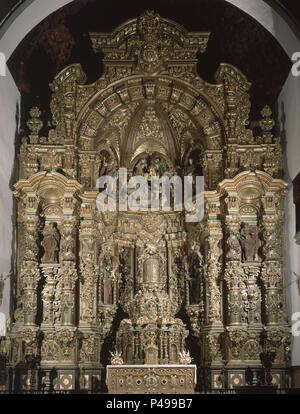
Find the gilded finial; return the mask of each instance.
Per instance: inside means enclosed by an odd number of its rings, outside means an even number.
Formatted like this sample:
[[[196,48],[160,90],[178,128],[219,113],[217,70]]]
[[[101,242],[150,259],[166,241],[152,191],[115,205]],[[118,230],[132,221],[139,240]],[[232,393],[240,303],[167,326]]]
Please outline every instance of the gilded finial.
[[[275,125],[275,123],[272,117],[272,111],[270,107],[266,105],[262,110],[261,113],[262,119],[259,123],[261,129],[263,134],[263,139],[264,143],[272,143],[273,141],[273,135],[271,131],[272,131]]]
[[[30,111],[30,117],[31,117],[27,123],[27,125],[30,131],[31,132],[29,136],[31,144],[35,144],[39,142],[39,133],[40,131],[43,127],[43,122],[40,118],[41,116],[41,112],[39,108],[37,107],[33,107]]]

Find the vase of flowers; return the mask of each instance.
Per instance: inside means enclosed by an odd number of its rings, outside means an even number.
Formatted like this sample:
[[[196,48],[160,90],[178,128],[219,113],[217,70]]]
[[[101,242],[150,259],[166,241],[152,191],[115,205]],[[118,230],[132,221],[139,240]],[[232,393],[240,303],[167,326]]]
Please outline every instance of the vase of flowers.
[[[180,352],[179,355],[179,363],[182,365],[187,365],[191,364],[192,360],[190,354],[190,353],[191,352],[183,350],[185,351]]]
[[[115,352],[110,352],[111,356],[111,365],[123,365],[124,363],[122,356],[122,353],[118,351],[113,351]]]

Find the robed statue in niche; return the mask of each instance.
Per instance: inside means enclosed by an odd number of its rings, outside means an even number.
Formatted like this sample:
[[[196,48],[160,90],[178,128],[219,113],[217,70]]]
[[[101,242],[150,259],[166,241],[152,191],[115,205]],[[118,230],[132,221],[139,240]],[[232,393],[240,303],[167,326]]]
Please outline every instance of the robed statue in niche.
[[[43,233],[43,237],[42,246],[44,250],[44,254],[42,258],[42,263],[52,264],[56,264],[59,262],[59,258],[60,242],[61,238],[60,233],[57,226],[57,223],[50,223],[45,226]]]
[[[109,176],[113,178],[115,178],[117,175],[118,170],[118,166],[116,161],[112,155],[106,151],[102,151],[99,156],[100,156],[100,160],[101,160],[99,168],[99,177],[105,176]]]
[[[161,177],[169,173],[172,167],[168,161],[164,158],[158,155],[149,155],[149,156],[141,158],[136,164],[133,169],[133,176],[142,176],[150,182],[153,177]]]
[[[108,255],[103,258],[103,262],[101,264],[101,269],[100,273],[102,281],[102,303],[106,305],[110,305],[113,304],[113,292],[114,294],[112,275],[113,277],[113,259],[111,255]]]
[[[185,256],[184,263],[185,273],[189,281],[190,304],[199,304],[200,299],[202,271],[204,262],[203,256],[200,250],[200,246],[195,243],[192,244],[190,254],[187,256]]]
[[[252,226],[247,223],[243,223],[240,232],[240,240],[242,252],[242,261],[245,262],[250,262],[255,261],[257,260],[258,246],[258,237],[257,228],[256,226]]]

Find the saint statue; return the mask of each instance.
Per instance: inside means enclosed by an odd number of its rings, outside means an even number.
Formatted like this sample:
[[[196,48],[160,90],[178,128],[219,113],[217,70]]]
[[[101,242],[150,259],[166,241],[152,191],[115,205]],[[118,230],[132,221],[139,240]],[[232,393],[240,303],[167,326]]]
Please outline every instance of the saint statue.
[[[50,223],[45,226],[45,227],[43,231],[43,237],[42,246],[44,249],[44,254],[42,258],[42,263],[58,263],[59,261],[60,239],[60,234],[57,227],[57,223]]]
[[[104,259],[101,266],[102,268],[100,273],[101,275],[103,288],[102,289],[102,300],[105,305],[113,304],[113,282],[112,278],[113,274],[113,262],[112,258],[109,254],[108,256],[104,257]]]
[[[189,254],[185,253],[183,259],[183,267],[185,275],[189,285],[190,304],[198,304],[200,300],[201,284],[201,278],[204,261],[203,256],[201,252],[200,245],[193,241],[191,245]]]
[[[151,181],[152,177],[156,177],[158,174],[159,165],[155,159],[151,158],[150,163],[149,169],[148,180]]]
[[[108,157],[104,156],[103,158],[103,162],[100,168],[99,175],[101,177],[106,175],[107,176],[111,176],[109,177],[115,178],[117,177],[117,173],[118,167],[117,169],[117,164],[114,159],[110,156]]]
[[[188,176],[194,176],[195,174],[195,169],[194,160],[190,157],[188,160],[188,164],[186,168],[185,173]]]
[[[146,172],[147,168],[147,162],[146,158],[142,158],[137,164],[136,166],[134,175],[137,176],[144,176]]]
[[[258,245],[258,241],[257,228],[246,223],[244,223],[240,231],[240,240],[242,252],[242,258],[243,262],[255,261],[257,258]]]

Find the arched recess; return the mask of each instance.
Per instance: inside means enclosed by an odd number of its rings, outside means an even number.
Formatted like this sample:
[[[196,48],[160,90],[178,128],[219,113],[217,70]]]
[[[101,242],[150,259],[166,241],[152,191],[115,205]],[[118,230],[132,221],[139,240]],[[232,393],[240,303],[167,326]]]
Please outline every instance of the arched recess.
[[[56,129],[50,131],[49,141],[74,145],[79,149],[79,165],[83,175],[92,175],[84,179],[88,187],[93,187],[97,178],[94,171],[90,172],[90,160],[96,158],[96,171],[102,161],[98,158],[99,150],[108,149],[113,154],[118,165],[129,167],[132,160],[136,155],[132,156],[132,147],[126,144],[136,136],[140,127],[147,125],[149,135],[165,130],[166,134],[162,134],[162,140],[166,137],[167,141],[165,155],[170,151],[173,156],[173,165],[182,165],[183,160],[189,154],[191,145],[203,150],[202,159],[205,169],[215,171],[212,175],[207,174],[207,188],[212,188],[224,177],[220,175],[231,154],[227,144],[254,142],[252,132],[247,127],[250,105],[248,90],[250,86],[246,79],[237,69],[230,65],[222,64],[216,74],[216,84],[209,84],[194,74],[193,84],[182,80],[180,76],[163,75],[157,76],[131,76],[111,81],[107,74],[91,85],[84,85],[85,77],[79,64],[69,66],[58,75],[52,85],[53,95],[51,106]],[[150,127],[149,120],[142,108],[146,106],[155,110]],[[231,106],[226,104],[231,98]],[[131,152],[131,160],[127,157]],[[172,141],[177,136],[177,142]],[[72,111],[76,108],[76,115]]]
[[[224,104],[215,101],[207,93],[199,91],[190,84],[179,79],[166,76],[152,79],[134,76],[111,84],[101,91],[97,91],[97,82],[93,87],[96,92],[84,105],[80,111],[77,120],[77,143],[80,151],[100,149],[105,144],[109,146],[115,154],[118,154],[117,160],[121,166],[129,167],[133,159],[128,159],[129,154],[135,153],[144,140],[138,141],[139,128],[143,125],[148,128],[149,138],[151,133],[158,135],[152,137],[157,146],[161,145],[174,162],[181,163],[189,150],[189,144],[199,145],[204,150],[210,150],[223,151],[227,141],[224,123]],[[214,85],[208,85],[208,89],[217,94],[223,89],[222,83]],[[167,138],[164,143],[159,142],[159,138],[163,139]],[[137,89],[139,94],[133,96]]]

